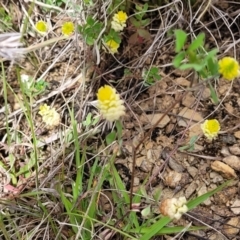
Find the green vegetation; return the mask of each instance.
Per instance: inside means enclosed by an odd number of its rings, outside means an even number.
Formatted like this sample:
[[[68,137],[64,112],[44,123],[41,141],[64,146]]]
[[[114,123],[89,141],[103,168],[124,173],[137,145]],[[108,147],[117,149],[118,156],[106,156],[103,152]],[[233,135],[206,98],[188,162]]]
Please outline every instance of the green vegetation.
[[[151,179],[154,175],[160,183],[164,178],[162,174],[168,166],[169,157],[164,163],[159,157],[143,175],[143,179],[135,184],[137,170],[141,171],[141,164],[137,163],[137,154],[148,153],[145,147],[164,116],[171,112],[171,117],[178,117],[175,110],[181,106],[177,99],[179,93],[195,91],[207,86],[210,91],[210,101],[215,107],[220,101],[216,87],[221,76],[230,82],[239,76],[239,66],[234,57],[222,58],[217,57],[218,47],[210,48],[206,41],[207,35],[200,29],[197,35],[180,29],[181,24],[170,22],[165,26],[164,19],[169,20],[168,11],[173,11],[177,20],[178,7],[166,1],[152,1],[154,4],[130,4],[126,1],[103,2],[87,0],[77,2],[60,0],[47,0],[43,1],[32,1],[32,6],[26,9],[18,27],[19,33],[24,27],[25,47],[12,34],[0,41],[2,107],[0,112],[3,116],[0,128],[0,166],[5,175],[2,185],[0,208],[0,238],[9,239],[111,239],[132,239],[149,240],[159,236],[168,235],[175,236],[184,232],[191,232],[208,229],[203,224],[184,226],[177,221],[181,218],[191,217],[191,211],[222,190],[232,184],[232,181],[222,181],[202,195],[195,193],[187,200],[183,194],[175,197],[175,193],[169,198],[173,204],[163,205],[162,185],[152,184]],[[140,102],[132,103],[146,89],[155,93],[149,97],[153,103],[143,114],[155,111],[157,90],[176,100],[171,106],[163,101],[163,107],[159,110],[163,115],[150,128],[143,126],[140,117],[134,122],[129,121],[143,107]],[[169,72],[163,77],[160,65],[165,72],[178,70],[182,74],[188,70],[199,78],[196,85],[193,80],[188,87],[177,88],[173,80],[166,82]],[[201,134],[191,137],[187,143],[170,142],[172,156],[178,151],[186,153],[194,151]],[[1,33],[9,33],[13,26],[13,17],[1,6],[0,11],[0,25]],[[202,131],[209,141],[216,140],[220,133],[220,123],[214,119]],[[161,47],[160,40],[166,45],[162,49],[158,61],[148,61]],[[18,56],[6,54],[10,51],[23,51],[19,60]],[[152,169],[159,164],[163,167],[156,173]],[[124,174],[129,176],[124,179],[121,169],[127,169]],[[165,86],[163,91],[159,86],[164,82]],[[133,124],[134,128],[127,127],[127,123]],[[167,60],[162,56],[167,53]],[[39,21],[44,28],[39,27]],[[65,32],[61,29],[65,25]],[[6,64],[11,60],[12,64]]]

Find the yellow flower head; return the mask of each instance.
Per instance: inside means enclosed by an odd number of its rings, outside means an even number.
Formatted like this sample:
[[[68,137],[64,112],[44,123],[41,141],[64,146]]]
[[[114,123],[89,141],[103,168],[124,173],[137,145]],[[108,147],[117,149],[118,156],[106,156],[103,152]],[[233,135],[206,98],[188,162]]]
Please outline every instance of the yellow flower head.
[[[125,114],[125,107],[123,106],[123,102],[120,98],[119,94],[117,94],[115,89],[110,86],[106,85],[105,85],[98,90],[97,97],[98,101],[97,105],[100,111],[100,112],[105,119],[111,122],[117,120],[122,116]]]
[[[48,31],[48,27],[47,23],[41,20],[39,21],[35,24],[36,29],[41,33],[46,33]]]
[[[39,110],[39,114],[42,116],[45,115],[49,112],[50,108],[51,107],[46,104],[43,105],[42,104],[39,108],[40,112]]]
[[[122,11],[117,12],[119,13],[114,14],[113,19],[113,21],[118,22],[122,24],[125,24],[128,17],[126,13]]]
[[[107,46],[111,54],[112,53],[113,54],[118,52],[119,45],[116,41],[112,40],[110,40],[106,42],[106,46]]]
[[[41,106],[40,105],[39,111],[40,109],[39,113],[42,117],[43,122],[47,125],[47,127],[51,128],[55,126],[58,126],[60,123],[60,116],[55,109],[56,108],[49,108],[51,107],[45,104]]]
[[[65,22],[62,26],[62,34],[66,36],[67,36],[71,35],[74,31],[75,27],[74,29],[74,25],[73,22]]]
[[[123,30],[126,25],[126,21],[128,17],[126,13],[122,11],[117,12],[119,13],[114,14],[113,19],[111,23],[111,25],[112,29],[113,29],[117,32],[119,32]]]
[[[205,120],[203,124],[201,124],[201,128],[205,136],[210,140],[212,140],[216,138],[217,137],[220,130],[220,125],[218,121],[219,120],[213,119],[209,120]]]
[[[240,71],[238,62],[233,58],[231,57],[225,57],[218,61],[219,69],[219,73],[223,75],[223,77],[227,80],[232,80],[240,75]]]
[[[188,207],[186,205],[187,201],[185,197],[180,197],[177,199],[178,198],[167,199],[163,200],[160,205],[160,212],[165,216],[169,216],[172,220],[173,218],[178,220],[181,218],[182,214],[186,213],[188,211]]]

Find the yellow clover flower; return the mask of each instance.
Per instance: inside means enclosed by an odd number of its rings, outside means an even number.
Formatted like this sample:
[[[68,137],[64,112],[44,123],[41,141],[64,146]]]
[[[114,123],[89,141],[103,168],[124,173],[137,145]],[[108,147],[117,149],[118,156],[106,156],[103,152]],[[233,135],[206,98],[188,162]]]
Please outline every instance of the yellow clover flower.
[[[113,19],[113,20],[122,24],[126,23],[126,21],[128,17],[126,13],[122,11],[117,12],[119,13],[114,14]]]
[[[66,36],[67,36],[71,35],[74,31],[75,28],[73,22],[65,22],[62,26],[62,34]]]
[[[205,120],[203,124],[201,124],[201,128],[205,136],[210,140],[212,140],[216,138],[217,137],[220,130],[220,125],[218,121],[219,120],[213,119],[209,120]]]
[[[48,27],[47,23],[41,20],[39,21],[35,24],[35,28],[41,33],[46,33],[48,31]]]
[[[119,13],[114,14],[113,19],[111,23],[111,25],[112,29],[113,29],[117,32],[119,32],[123,30],[126,26],[126,22],[128,17],[126,13],[122,11],[117,12]]]
[[[233,58],[231,57],[225,57],[218,61],[219,69],[219,73],[223,75],[223,77],[227,80],[232,80],[240,75],[239,63]]]
[[[108,49],[110,52],[111,53],[113,54],[118,52],[118,49],[120,45],[115,41],[114,40],[110,40],[106,42],[106,47],[107,45]]]
[[[105,85],[98,90],[97,97],[98,100],[97,105],[98,109],[99,107],[100,112],[105,119],[111,122],[117,120],[122,116],[125,114],[125,107],[123,106],[123,102],[120,98],[119,94],[116,93],[116,89],[112,88],[111,86]]]
[[[165,216],[167,216],[173,219],[179,220],[181,218],[182,214],[186,213],[188,211],[188,207],[186,205],[187,201],[185,197],[180,197],[177,199],[178,198],[167,199],[163,200],[160,205],[160,212]]]
[[[55,109],[56,108],[50,108],[47,104],[43,104],[45,105],[40,106],[39,110],[41,110],[38,112],[42,117],[43,122],[47,125],[47,127],[51,128],[59,125],[60,123],[60,116]]]

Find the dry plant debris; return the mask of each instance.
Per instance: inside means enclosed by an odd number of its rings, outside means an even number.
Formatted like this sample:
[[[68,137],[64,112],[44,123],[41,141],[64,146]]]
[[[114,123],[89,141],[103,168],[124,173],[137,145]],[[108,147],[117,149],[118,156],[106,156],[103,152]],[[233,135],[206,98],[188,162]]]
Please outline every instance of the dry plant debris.
[[[13,239],[207,239],[238,239],[240,232],[240,186],[239,182],[240,166],[240,120],[239,65],[238,52],[240,47],[239,34],[239,1],[153,1],[143,2],[117,1],[68,1],[58,0],[32,1],[8,1],[0,4],[0,75],[0,218],[0,238]],[[155,226],[162,220],[167,227],[183,226],[177,230],[163,232]],[[200,204],[193,201],[202,197]]]

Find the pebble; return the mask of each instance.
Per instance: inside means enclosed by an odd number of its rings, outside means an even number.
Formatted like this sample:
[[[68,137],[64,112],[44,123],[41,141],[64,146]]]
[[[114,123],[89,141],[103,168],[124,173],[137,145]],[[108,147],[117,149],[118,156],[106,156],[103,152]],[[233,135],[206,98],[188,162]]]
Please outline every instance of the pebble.
[[[237,215],[240,214],[240,199],[236,199],[233,204],[232,203],[231,210],[232,212]]]
[[[238,171],[240,171],[240,158],[236,156],[232,155],[228,156],[224,158],[223,157],[223,162],[224,162],[228,165],[234,169]]]
[[[221,141],[224,143],[231,145],[235,144],[237,142],[235,136],[231,134],[227,134],[222,136],[221,137]]]
[[[170,157],[169,158],[169,163],[168,163],[170,168],[175,171],[178,172],[183,172],[185,170],[183,166],[177,162],[174,158]]]
[[[182,102],[183,106],[188,107],[192,107],[196,100],[197,99],[193,96],[192,92],[188,92],[184,98],[183,98]]]
[[[199,185],[195,182],[193,182],[189,184],[185,191],[185,196],[188,200],[191,196],[196,190],[198,186]]]
[[[180,77],[178,79],[177,77],[174,81],[176,82],[176,84],[186,87],[189,87],[190,85],[190,80],[189,82],[186,78]]]
[[[170,119],[168,115],[165,115],[163,118],[161,117],[164,115],[160,113],[155,113],[157,114],[147,114],[146,116],[142,115],[141,114],[140,120],[145,123],[151,123],[152,127],[157,121],[159,121],[160,118],[162,118],[162,119],[158,124],[157,127],[162,128],[164,128],[170,121]]]
[[[223,181],[223,177],[219,174],[216,172],[211,172],[210,174],[210,178],[211,178],[213,183],[223,182],[221,181]]]
[[[230,150],[231,154],[236,155],[240,155],[240,148],[238,144],[234,144],[234,145],[229,147],[229,152]]]
[[[180,173],[175,171],[171,171],[171,170],[167,172],[164,177],[164,184],[167,186],[171,188],[175,188],[175,189],[179,188],[180,189],[188,183],[189,183],[190,179],[189,174],[187,173]]]
[[[189,128],[189,132],[187,140],[189,142],[193,136],[198,136],[202,134],[201,124],[200,126],[200,124],[196,124],[194,125]]]
[[[240,139],[240,131],[236,131],[234,134],[234,136],[238,139]]]
[[[143,172],[150,172],[152,168],[152,164],[147,160],[145,156],[141,156],[141,157],[136,158],[136,166],[140,168]]]
[[[208,192],[206,185],[202,185],[199,190],[198,189],[197,195],[200,196]],[[205,204],[207,206],[211,205],[211,201],[209,197],[208,199],[203,202],[203,204]]]
[[[168,186],[172,188],[176,188],[179,184],[180,180],[181,181],[183,174],[181,173],[179,173],[175,171],[169,171],[165,177],[165,181],[164,183]]]
[[[134,177],[134,181],[133,185],[135,186],[139,186],[140,182],[140,179],[138,177]]]
[[[235,169],[233,169],[226,164],[219,161],[214,161],[213,163],[212,161],[211,168],[215,171],[220,172],[220,174],[223,174],[227,179],[236,178],[237,178],[237,176],[234,170]]]
[[[187,170],[192,177],[192,178],[196,178],[195,177],[198,173],[198,169],[194,167],[190,166],[191,167],[187,167]]]
[[[180,112],[178,115],[178,124],[179,126],[183,126],[186,127],[189,123],[190,118],[191,120],[191,125],[196,124],[194,123],[199,122],[203,120],[202,116],[197,112],[193,110],[186,107],[184,107]]]
[[[225,156],[229,156],[230,154],[229,149],[226,147],[222,147],[221,152],[222,155]]]
[[[208,100],[210,98],[211,94],[211,92],[209,88],[207,87],[206,87],[203,92],[201,97],[202,97],[203,100]]]
[[[234,217],[230,219],[223,227],[223,231],[228,237],[232,237],[236,236],[239,232],[240,228],[240,217]]]
[[[216,233],[212,234],[209,238],[209,240],[226,240],[226,239],[222,234],[218,233]]]
[[[234,110],[233,106],[229,103],[226,103],[224,104],[225,108],[228,112],[229,113],[232,115],[234,111]]]
[[[219,192],[214,195],[215,203],[215,204],[219,206],[219,205],[223,204],[225,205],[229,205],[231,200],[235,198],[237,192],[237,188],[235,187],[230,187],[226,188]]]

